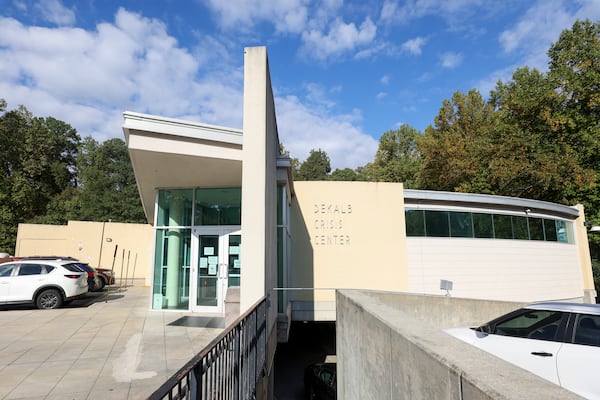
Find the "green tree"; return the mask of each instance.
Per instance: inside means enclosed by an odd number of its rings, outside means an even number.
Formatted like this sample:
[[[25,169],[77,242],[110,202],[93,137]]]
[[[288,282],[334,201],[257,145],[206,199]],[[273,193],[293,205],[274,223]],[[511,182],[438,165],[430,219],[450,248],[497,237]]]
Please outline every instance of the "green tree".
[[[491,133],[498,125],[497,115],[492,105],[485,101],[477,90],[473,89],[466,94],[459,92],[455,92],[451,100],[444,100],[441,108],[434,121],[434,126],[427,127],[424,134],[417,142],[417,148],[422,156],[421,166],[417,178],[417,186],[424,189],[429,189],[453,191],[492,193],[487,174],[492,148]]]
[[[422,134],[419,131],[407,124],[403,124],[399,129],[392,131],[387,131],[381,136],[374,162],[368,165],[367,168],[370,180],[389,182],[403,182],[406,188],[415,188],[417,175],[420,168],[421,159],[421,155],[417,148],[417,142]]]
[[[548,54],[550,59],[548,77],[553,84],[556,92],[561,95],[560,114],[562,122],[562,138],[576,151],[580,164],[584,168],[595,171],[594,184],[588,186],[585,191],[576,192],[571,194],[571,198],[576,199],[586,205],[590,212],[596,213],[600,211],[600,194],[598,189],[600,185],[600,22],[592,23],[587,20],[575,22],[570,30],[563,31],[557,41],[550,47]]]
[[[96,221],[131,222],[145,222],[145,218],[136,184],[135,177],[125,142],[116,138],[99,143],[91,137],[85,137],[81,147],[77,166],[80,185],[78,197],[79,203],[79,214],[77,219]]]
[[[19,106],[16,110],[6,111],[6,102],[1,101],[0,110],[4,112],[0,118],[0,141],[3,145],[0,151],[1,164],[0,179],[0,251],[13,253],[18,223],[31,221],[37,217],[46,213],[49,202],[57,195],[76,184],[75,173],[75,163],[80,139],[75,129],[63,122],[50,117],[46,118],[35,117],[23,106]]]
[[[334,181],[353,181],[362,180],[358,173],[354,170],[350,168],[345,168],[343,169],[336,169],[329,175],[328,179]]]
[[[491,95],[491,101],[497,107],[503,126],[497,133],[495,163],[496,168],[492,175],[500,188],[507,188],[501,194],[565,203],[569,203],[574,200],[573,194],[583,191],[592,184],[594,172],[582,166],[578,150],[572,143],[562,107],[564,95],[557,91],[552,81],[544,74],[534,69],[520,68],[515,71],[511,81],[504,83],[499,82]]]
[[[294,173],[294,179],[297,180],[313,181],[318,180],[327,180],[331,171],[330,160],[326,152],[320,149],[315,151],[313,148],[305,161],[301,163]]]

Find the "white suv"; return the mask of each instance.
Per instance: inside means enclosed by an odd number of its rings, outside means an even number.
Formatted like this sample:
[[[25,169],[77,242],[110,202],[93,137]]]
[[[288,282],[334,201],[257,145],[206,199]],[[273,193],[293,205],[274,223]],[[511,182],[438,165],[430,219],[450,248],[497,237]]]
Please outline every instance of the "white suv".
[[[21,303],[34,303],[39,309],[51,309],[59,307],[64,303],[86,294],[88,291],[87,274],[81,270],[72,260],[59,260],[23,260],[0,264],[0,304]]]
[[[546,302],[533,304],[504,315],[476,328],[453,328],[444,330],[449,334],[516,365],[588,399],[600,399],[600,382],[597,369],[600,358],[600,305],[559,302]]]

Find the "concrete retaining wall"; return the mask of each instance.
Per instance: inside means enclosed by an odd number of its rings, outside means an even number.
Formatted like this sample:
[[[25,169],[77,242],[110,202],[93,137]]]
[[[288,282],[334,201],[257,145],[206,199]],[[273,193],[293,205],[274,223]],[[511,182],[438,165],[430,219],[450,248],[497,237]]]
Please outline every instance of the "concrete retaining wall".
[[[424,296],[408,294],[339,290],[337,294],[337,325],[336,330],[338,378],[337,382],[338,398],[346,400],[361,399],[443,399],[472,400],[531,399],[536,398],[569,400],[579,397],[528,372],[458,340],[444,333],[441,329],[447,327],[478,324],[519,307],[517,303],[483,301],[439,296]]]

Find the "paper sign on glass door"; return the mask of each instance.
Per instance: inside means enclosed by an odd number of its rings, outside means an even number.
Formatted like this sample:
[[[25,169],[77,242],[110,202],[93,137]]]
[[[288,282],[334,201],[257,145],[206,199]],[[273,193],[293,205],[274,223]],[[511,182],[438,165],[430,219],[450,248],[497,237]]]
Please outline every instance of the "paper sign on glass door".
[[[230,246],[229,249],[229,254],[232,255],[239,255],[240,253],[240,247],[238,246]]]
[[[204,254],[202,254],[206,256],[210,256],[214,255],[214,247],[205,247],[204,250]]]
[[[217,264],[209,264],[208,267],[208,274],[211,275],[216,275],[217,271]]]

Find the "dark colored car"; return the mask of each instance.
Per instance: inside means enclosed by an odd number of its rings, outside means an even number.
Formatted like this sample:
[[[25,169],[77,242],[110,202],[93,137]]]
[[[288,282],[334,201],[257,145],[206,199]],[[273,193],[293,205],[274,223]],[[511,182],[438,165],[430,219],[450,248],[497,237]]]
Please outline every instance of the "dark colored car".
[[[304,372],[304,381],[305,391],[308,399],[315,399],[319,400],[323,399],[328,400],[337,398],[336,387],[336,363],[317,363],[307,366]]]
[[[101,281],[97,272],[96,269],[85,263],[79,262],[75,262],[83,271],[87,273],[88,281],[89,291],[100,291],[104,285],[101,285]]]
[[[96,269],[98,273],[98,277],[100,282],[100,286],[99,290],[101,290],[107,285],[111,285],[115,284],[115,279],[113,271],[111,269],[101,268],[96,268]]]

